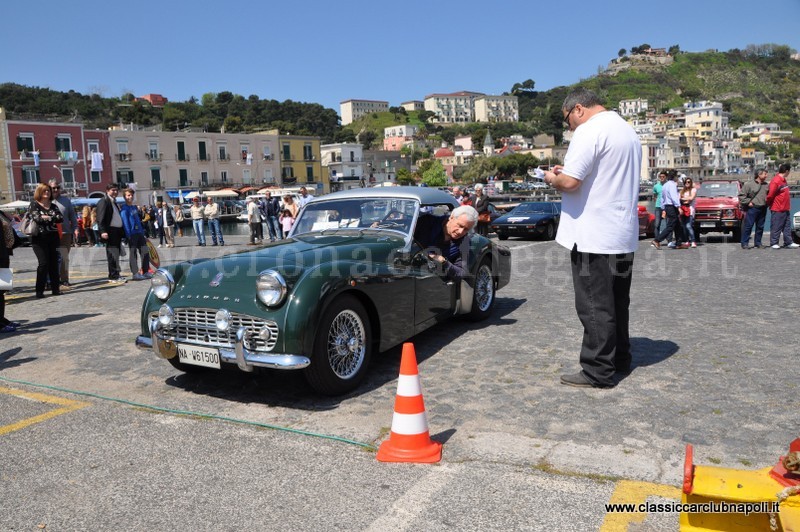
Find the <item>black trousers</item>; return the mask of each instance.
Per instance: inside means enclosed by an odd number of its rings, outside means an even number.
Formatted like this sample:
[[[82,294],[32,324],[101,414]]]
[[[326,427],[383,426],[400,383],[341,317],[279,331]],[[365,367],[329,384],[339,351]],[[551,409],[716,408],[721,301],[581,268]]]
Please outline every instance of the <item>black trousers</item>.
[[[51,289],[54,294],[59,292],[60,282],[59,275],[58,248],[60,241],[57,231],[48,231],[31,238],[31,243],[33,250],[38,262],[35,288],[36,294],[43,294],[45,289],[46,284],[49,278]]]
[[[657,242],[662,241],[670,235],[673,231],[675,233],[676,246],[687,240],[685,234],[682,224],[679,223],[679,213],[678,208],[672,205],[666,205],[663,208],[666,213],[667,219],[666,227],[654,237]]]
[[[572,273],[577,314],[584,328],[584,332],[580,356],[580,363],[586,377],[595,385],[606,386],[615,384],[613,378],[616,371],[629,371],[631,364],[629,325],[630,289],[632,279],[633,253],[607,255],[579,252],[576,245],[571,252]]]
[[[110,227],[107,229],[108,235],[105,248],[108,267],[109,279],[116,279],[120,277],[121,270],[120,266],[121,242],[123,234],[123,228]]]

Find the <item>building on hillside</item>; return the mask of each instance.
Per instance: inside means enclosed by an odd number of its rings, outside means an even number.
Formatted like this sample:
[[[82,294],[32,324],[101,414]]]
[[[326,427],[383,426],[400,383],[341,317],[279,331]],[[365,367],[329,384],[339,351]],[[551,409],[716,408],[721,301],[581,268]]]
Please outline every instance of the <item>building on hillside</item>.
[[[555,136],[542,133],[535,136],[531,139],[531,147],[538,147],[555,146]]]
[[[456,164],[456,156],[454,151],[445,145],[444,145],[434,153],[434,159],[440,162],[443,166],[449,183],[453,180],[453,169]]]
[[[766,152],[760,151],[753,147],[741,147],[741,156],[742,166],[745,171],[752,173],[757,169],[764,168],[766,165]]]
[[[313,194],[318,195],[330,192],[330,185],[327,175],[323,175],[321,162],[320,137],[280,135],[278,140],[281,171],[281,185],[292,185],[305,186],[310,189],[314,189]]]
[[[387,112],[389,107],[388,101],[364,100],[351,99],[340,102],[340,113],[342,126],[349,124],[361,117],[376,112]]]
[[[151,106],[156,107],[162,107],[168,102],[167,98],[159,94],[147,94],[140,97],[138,97],[134,100],[139,101],[147,101]]]
[[[648,100],[646,99],[637,98],[638,99],[623,100],[619,102],[619,114],[624,117],[638,116],[641,113],[647,113],[648,109]]]
[[[732,132],[729,126],[729,121],[730,113],[724,111],[721,103],[708,101],[699,101],[697,102],[688,102],[683,105],[685,116],[685,126],[688,128],[693,128],[697,129],[699,136],[705,139],[729,140],[733,138]]]
[[[490,130],[487,129],[487,132],[483,144],[483,153],[486,157],[490,157],[494,155],[495,151],[494,150],[494,142]]]
[[[734,131],[734,136],[743,141],[754,142],[771,143],[780,142],[794,135],[791,130],[781,130],[777,123],[751,122],[740,127]]]
[[[384,128],[384,134],[383,149],[389,151],[398,151],[404,146],[413,142],[414,138],[418,133],[419,127],[415,125],[404,124]]]
[[[113,172],[113,180],[123,186],[134,182],[140,197],[152,195],[157,199],[178,198],[179,190],[198,191],[226,188],[262,187],[268,185],[282,185],[280,178],[281,164],[278,158],[279,149],[278,134],[254,134],[212,133],[201,131],[162,131],[158,128],[145,128],[133,125],[112,129],[109,133],[110,166]]]
[[[475,121],[475,99],[481,96],[486,96],[482,93],[464,91],[446,94],[432,94],[425,97],[424,102],[424,109],[435,114],[430,120],[435,123],[445,124],[456,123],[466,123]]]
[[[466,135],[455,137],[454,142],[454,147],[455,151],[469,151],[473,150],[473,141],[471,136]]]
[[[363,146],[359,143],[338,143],[321,145],[320,149],[323,174],[327,173],[331,192],[363,187],[370,181],[367,171],[367,164],[363,156]]]
[[[519,122],[519,109],[518,98],[515,96],[497,96],[484,95],[474,98],[474,121],[491,123],[502,122]]]
[[[363,154],[368,175],[366,179],[368,184],[377,185],[381,185],[387,183],[396,183],[397,176],[397,172],[400,168],[404,168],[411,172],[412,170],[411,157],[402,155],[398,152],[389,152],[381,150],[364,150]]]
[[[425,109],[423,101],[415,100],[411,100],[402,103],[399,105],[407,111],[421,111]]]
[[[52,178],[58,179],[62,182],[65,193],[71,196],[87,196],[91,188],[104,188],[103,173],[95,174],[91,172],[91,159],[86,158],[89,148],[100,151],[107,147],[102,134],[94,132],[87,136],[82,124],[19,120],[6,120],[4,112],[0,111],[0,137],[4,138],[3,155],[4,168],[0,178],[0,196],[10,199],[26,201],[32,199],[32,194],[36,187]],[[92,182],[95,177],[100,181]],[[87,144],[87,140],[91,140],[92,144]],[[105,177],[110,175],[107,171]]]

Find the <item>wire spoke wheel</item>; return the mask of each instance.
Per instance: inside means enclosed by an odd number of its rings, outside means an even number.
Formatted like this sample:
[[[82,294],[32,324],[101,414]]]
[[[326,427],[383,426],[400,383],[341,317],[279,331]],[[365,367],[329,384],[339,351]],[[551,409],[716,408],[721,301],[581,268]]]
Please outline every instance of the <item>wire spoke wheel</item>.
[[[486,312],[492,305],[494,298],[494,282],[491,270],[488,264],[482,264],[478,271],[475,282],[474,296],[477,307],[481,312]]]
[[[341,312],[335,317],[328,331],[327,347],[328,361],[332,370],[339,378],[348,379],[357,374],[364,360],[366,350],[365,346],[366,338],[365,327],[359,316],[353,311],[348,309]]]

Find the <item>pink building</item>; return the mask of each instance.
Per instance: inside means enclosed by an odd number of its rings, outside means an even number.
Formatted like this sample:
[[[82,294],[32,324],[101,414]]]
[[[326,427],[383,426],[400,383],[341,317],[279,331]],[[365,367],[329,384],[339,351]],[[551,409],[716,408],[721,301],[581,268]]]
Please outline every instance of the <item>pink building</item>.
[[[31,200],[33,192],[39,183],[46,183],[49,179],[56,178],[63,182],[66,193],[72,196],[87,197],[90,191],[105,189],[105,185],[111,180],[110,170],[98,171],[96,175],[91,170],[91,157],[87,158],[88,145],[102,153],[105,160],[109,161],[108,132],[85,132],[82,124],[38,122],[9,120],[4,123],[9,141],[8,151],[10,152],[12,189],[17,200]],[[92,182],[93,177],[99,180]]]

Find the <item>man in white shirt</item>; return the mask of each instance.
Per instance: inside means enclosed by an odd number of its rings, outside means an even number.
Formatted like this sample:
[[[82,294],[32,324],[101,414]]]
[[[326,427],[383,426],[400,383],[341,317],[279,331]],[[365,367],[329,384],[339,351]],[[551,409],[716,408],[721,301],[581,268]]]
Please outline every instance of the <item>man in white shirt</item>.
[[[616,113],[605,109],[597,95],[587,89],[578,89],[568,95],[562,107],[565,126],[574,133],[563,166],[556,165],[553,170],[545,172],[544,181],[562,193],[562,211],[556,241],[571,251],[572,273],[577,314],[584,328],[580,359],[582,371],[561,376],[561,383],[571,386],[605,388],[615,386],[615,373],[628,374],[631,368],[629,329],[630,291],[634,253],[638,246],[638,200],[642,153],[639,139],[632,127]]]
[[[298,205],[298,209],[302,209],[303,206],[313,199],[313,196],[309,195],[306,187],[301,187],[300,192],[300,196],[297,200]]]

